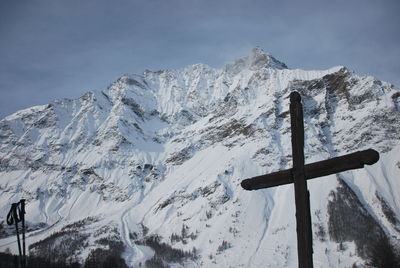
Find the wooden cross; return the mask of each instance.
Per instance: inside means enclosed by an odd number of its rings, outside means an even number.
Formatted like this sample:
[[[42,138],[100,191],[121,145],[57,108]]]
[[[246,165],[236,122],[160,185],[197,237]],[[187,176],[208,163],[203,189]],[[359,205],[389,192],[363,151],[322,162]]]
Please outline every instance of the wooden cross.
[[[290,95],[290,106],[292,155],[293,159],[293,168],[251,178],[242,181],[241,186],[246,190],[254,190],[272,187],[287,184],[294,183],[296,214],[297,236],[298,260],[298,267],[303,268],[313,268],[313,263],[312,256],[313,252],[312,245],[312,235],[311,218],[309,198],[309,192],[307,189],[307,180],[348,170],[362,168],[365,164],[370,165],[376,163],[379,159],[379,153],[374,150],[370,149],[353,153],[338,157],[305,165],[304,162],[304,133],[303,112],[300,94],[294,91]]]

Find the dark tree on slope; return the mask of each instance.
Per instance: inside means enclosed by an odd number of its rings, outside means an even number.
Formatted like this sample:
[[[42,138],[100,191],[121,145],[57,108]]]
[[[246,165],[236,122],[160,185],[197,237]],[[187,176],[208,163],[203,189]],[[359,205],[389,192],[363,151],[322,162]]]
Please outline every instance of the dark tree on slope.
[[[399,249],[391,244],[387,236],[382,228],[363,206],[356,195],[346,183],[339,177],[339,186],[336,192],[331,192],[332,199],[328,204],[329,219],[328,224],[330,238],[337,243],[341,243],[347,241],[354,241],[357,250],[357,254],[366,260],[367,265],[379,268],[391,268],[400,267],[399,256]]]
[[[49,262],[58,263],[75,261],[74,257],[77,252],[85,247],[86,241],[89,235],[80,232],[76,230],[67,230],[54,233],[48,237],[44,239],[34,243],[29,246],[30,255],[37,257],[43,258],[49,261]]]
[[[154,257],[146,262],[147,267],[170,267],[166,263],[181,263],[187,259],[195,260],[197,256],[196,255],[196,248],[193,247],[193,249],[189,251],[185,251],[180,249],[177,249],[172,247],[166,243],[161,242],[161,237],[157,235],[152,235],[141,240],[136,242],[137,244],[149,246],[153,249],[155,253]]]
[[[79,268],[81,267],[79,263],[75,263],[69,264],[66,263],[61,261],[57,262],[51,261],[44,258],[38,257],[28,257],[27,259],[27,263],[26,267],[29,268]],[[0,253],[0,268],[7,268],[16,267],[17,263],[19,263],[19,261],[18,256],[5,253]]]
[[[373,267],[384,268],[400,268],[400,254],[399,249],[396,249],[390,242],[386,236],[383,237],[373,245],[367,255],[367,260],[366,264]]]
[[[84,268],[110,268],[108,267],[117,268],[128,268],[128,267],[125,262],[120,256],[110,255],[109,251],[98,248],[90,252],[90,253],[88,257],[85,262]]]

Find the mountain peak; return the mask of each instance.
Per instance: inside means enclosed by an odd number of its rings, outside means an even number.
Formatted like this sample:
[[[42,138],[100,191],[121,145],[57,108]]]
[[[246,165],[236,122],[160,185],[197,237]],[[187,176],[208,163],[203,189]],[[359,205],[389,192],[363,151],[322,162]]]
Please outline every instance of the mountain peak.
[[[270,68],[281,69],[287,69],[288,67],[283,63],[278,60],[269,54],[265,52],[260,47],[256,47],[251,50],[251,53],[249,57],[248,55],[250,66],[256,69],[258,69],[264,67]]]
[[[257,70],[262,68],[285,69],[289,68],[285,64],[281,62],[269,54],[265,52],[259,47],[253,48],[248,56],[241,58],[237,60],[232,63],[226,65],[224,69],[229,72],[238,72],[244,69]]]

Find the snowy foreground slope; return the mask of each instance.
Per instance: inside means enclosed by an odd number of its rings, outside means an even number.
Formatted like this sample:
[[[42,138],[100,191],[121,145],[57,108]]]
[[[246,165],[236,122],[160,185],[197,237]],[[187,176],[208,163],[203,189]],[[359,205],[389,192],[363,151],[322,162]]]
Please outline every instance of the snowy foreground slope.
[[[341,66],[321,71],[292,70],[258,48],[248,56],[217,70],[201,63],[181,69],[154,72],[146,71],[141,75],[124,75],[102,92],[89,92],[77,100],[65,99],[20,111],[0,121],[0,228],[0,251],[10,250],[17,254],[16,238],[4,222],[11,203],[27,198],[28,243],[31,254],[72,262],[110,256],[121,256],[129,267],[159,267],[156,263],[172,267],[297,267],[296,231],[293,187],[289,185],[249,192],[242,189],[239,184],[243,179],[291,167],[289,95],[293,89],[301,93],[304,107],[306,163],[369,148],[379,151],[381,157],[377,164],[360,169],[309,181],[314,239],[314,267],[363,267],[372,260],[375,248],[396,248],[400,243],[400,89],[390,84],[368,77],[360,77]]]

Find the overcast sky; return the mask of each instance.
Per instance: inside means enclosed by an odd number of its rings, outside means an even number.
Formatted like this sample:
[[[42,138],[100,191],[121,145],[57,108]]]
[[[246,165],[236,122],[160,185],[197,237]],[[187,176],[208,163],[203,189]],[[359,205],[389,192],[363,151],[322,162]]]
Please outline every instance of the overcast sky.
[[[323,69],[342,64],[361,75],[371,75],[400,87],[400,0],[380,0],[281,1],[251,0],[4,0],[0,0],[0,118],[26,107],[44,104],[58,98],[75,98],[92,89],[102,90],[124,73],[141,73],[146,69],[152,70],[181,68],[193,63],[204,63],[214,67],[221,67],[232,60],[250,53],[251,48],[258,46],[292,68],[311,69]]]

